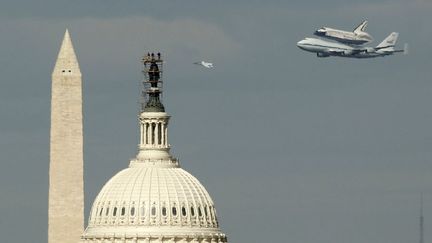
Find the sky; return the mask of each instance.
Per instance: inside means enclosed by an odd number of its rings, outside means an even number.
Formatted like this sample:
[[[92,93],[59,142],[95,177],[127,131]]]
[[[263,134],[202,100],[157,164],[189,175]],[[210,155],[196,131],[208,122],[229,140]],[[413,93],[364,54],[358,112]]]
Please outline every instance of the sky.
[[[164,104],[170,116],[169,138],[173,155],[179,158],[182,167],[196,176],[207,189],[215,202],[222,231],[228,235],[229,242],[352,243],[397,243],[418,242],[420,193],[424,193],[425,242],[432,242],[432,128],[432,95],[431,0],[354,0],[234,1],[185,0],[179,1],[47,0],[39,1],[17,0],[2,0],[0,11],[0,115],[0,233],[3,242],[47,242],[50,90],[51,74],[65,29],[69,29],[83,74],[85,189],[86,219],[92,202],[105,182],[120,170],[126,167],[137,152],[139,83],[142,79],[140,57],[149,51],[161,52],[166,62],[164,66]],[[368,31],[376,40],[370,45],[376,45],[392,31],[400,32],[398,45],[410,44],[409,54],[364,60],[337,58],[319,58],[296,47],[297,42],[322,26],[351,30],[365,19],[369,20]],[[201,60],[212,61],[216,68],[207,70],[191,64]]]

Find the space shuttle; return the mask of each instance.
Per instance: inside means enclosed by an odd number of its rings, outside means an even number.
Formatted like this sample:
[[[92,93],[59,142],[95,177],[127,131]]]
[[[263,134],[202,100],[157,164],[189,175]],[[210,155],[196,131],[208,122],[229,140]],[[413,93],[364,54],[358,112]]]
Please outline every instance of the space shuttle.
[[[365,30],[367,26],[367,19],[359,25],[351,32],[327,27],[323,27],[315,31],[314,35],[329,39],[334,40],[341,43],[353,46],[357,46],[366,44],[372,42],[373,40],[372,36],[368,34]]]

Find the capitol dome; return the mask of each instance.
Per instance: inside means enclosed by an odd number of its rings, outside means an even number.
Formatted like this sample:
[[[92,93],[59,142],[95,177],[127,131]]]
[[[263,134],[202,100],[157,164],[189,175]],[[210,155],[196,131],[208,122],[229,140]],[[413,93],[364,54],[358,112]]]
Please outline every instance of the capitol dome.
[[[214,202],[202,184],[193,176],[181,168],[177,159],[173,158],[169,152],[170,148],[168,141],[168,121],[170,117],[165,111],[159,96],[162,91],[160,86],[162,60],[148,57],[148,59],[144,59],[145,71],[147,79],[143,85],[150,84],[145,90],[146,100],[139,117],[140,127],[140,137],[139,150],[136,158],[130,161],[129,167],[119,172],[106,183],[96,198],[91,209],[87,227],[80,242],[95,243],[152,243],[173,242],[216,243],[227,243],[226,237],[219,228]]]
[[[121,171],[107,182],[97,197],[91,209],[87,234],[122,233],[126,227],[131,227],[127,230],[136,234],[151,233],[156,227],[160,233],[161,226],[169,226],[168,232],[175,228],[175,232],[192,233],[210,233],[215,234],[219,233],[214,203],[205,189],[195,177],[179,167],[162,167],[146,164],[128,168]],[[125,227],[115,228],[119,225]]]

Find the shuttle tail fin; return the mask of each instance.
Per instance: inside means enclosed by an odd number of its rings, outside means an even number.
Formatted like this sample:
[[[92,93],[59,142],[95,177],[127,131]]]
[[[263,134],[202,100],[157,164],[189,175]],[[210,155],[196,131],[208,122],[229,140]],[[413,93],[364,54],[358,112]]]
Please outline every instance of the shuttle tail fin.
[[[367,26],[368,22],[366,19],[365,21],[364,21],[356,27],[353,31],[355,33],[364,32]]]
[[[392,32],[389,36],[384,39],[376,48],[376,49],[393,48],[395,45],[397,41],[398,35],[400,35],[396,32]]]

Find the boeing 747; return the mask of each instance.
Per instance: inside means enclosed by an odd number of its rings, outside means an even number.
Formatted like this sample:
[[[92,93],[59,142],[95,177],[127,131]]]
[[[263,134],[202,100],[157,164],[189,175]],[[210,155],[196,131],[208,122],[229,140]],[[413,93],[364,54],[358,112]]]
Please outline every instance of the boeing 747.
[[[384,56],[391,55],[395,53],[402,52],[407,53],[407,44],[403,50],[395,50],[395,46],[398,36],[398,32],[393,32],[380,43],[380,44],[375,47],[354,47],[347,45],[323,40],[315,38],[306,38],[298,42],[297,45],[299,48],[309,52],[313,52],[316,53],[317,57],[324,57],[335,56],[353,58],[371,58]]]

